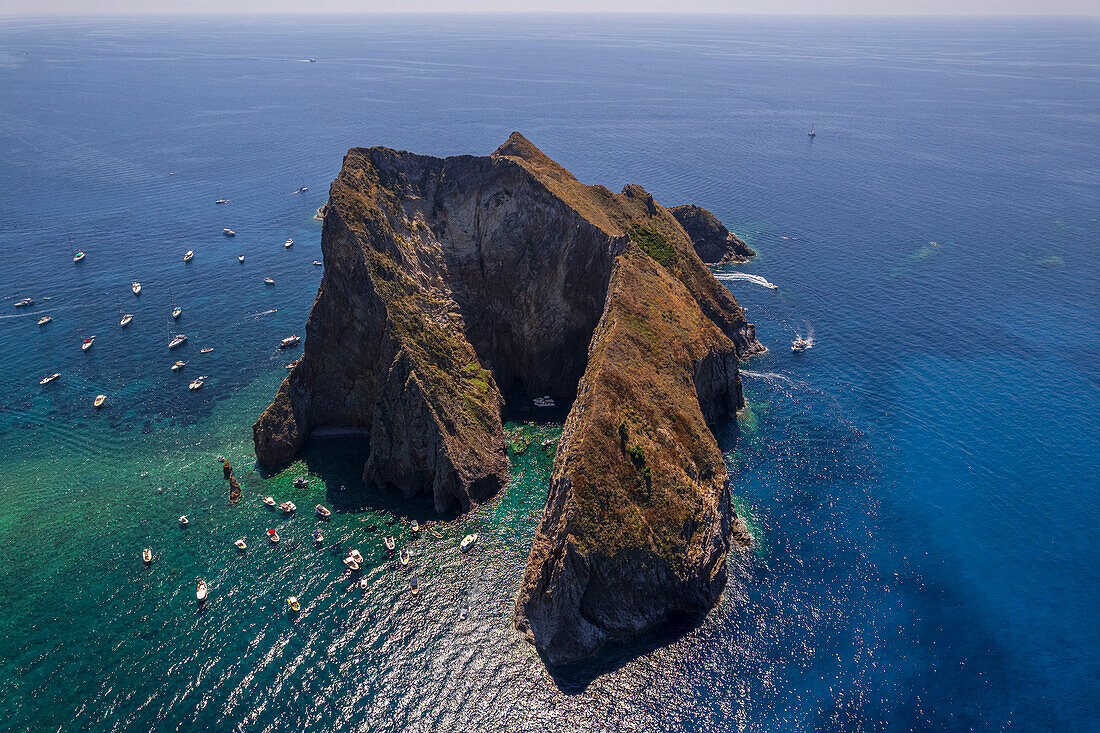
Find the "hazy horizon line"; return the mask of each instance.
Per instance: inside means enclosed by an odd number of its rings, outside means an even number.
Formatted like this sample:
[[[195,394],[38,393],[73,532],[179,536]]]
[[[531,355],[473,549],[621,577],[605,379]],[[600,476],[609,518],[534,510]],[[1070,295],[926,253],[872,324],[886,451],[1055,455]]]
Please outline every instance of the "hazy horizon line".
[[[942,18],[955,19],[972,18],[976,19],[1051,18],[1099,18],[1100,12],[1026,12],[1005,14],[995,13],[977,13],[849,12],[823,12],[807,13],[791,11],[753,11],[721,12],[689,9],[675,12],[664,10],[562,10],[558,9],[536,10],[418,10],[414,9],[399,11],[373,10],[348,11],[344,10],[274,11],[206,10],[191,12],[153,10],[85,13],[47,12],[9,14],[0,7],[0,16],[10,20],[54,18],[90,19],[104,17],[246,17],[356,16],[457,15],[473,15],[532,16],[536,15],[617,16],[639,16],[794,17],[817,18],[914,18],[931,19]]]

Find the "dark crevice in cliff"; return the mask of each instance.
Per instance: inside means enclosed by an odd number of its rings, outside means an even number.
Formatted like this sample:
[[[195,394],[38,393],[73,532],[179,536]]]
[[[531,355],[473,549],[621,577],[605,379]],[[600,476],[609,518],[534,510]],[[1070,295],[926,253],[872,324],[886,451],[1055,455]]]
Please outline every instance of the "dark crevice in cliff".
[[[725,582],[725,557],[741,525],[730,504],[725,464],[708,425],[730,418],[743,403],[737,359],[761,348],[739,305],[702,264],[692,236],[640,186],[628,185],[618,195],[601,186],[585,186],[516,132],[493,156],[438,159],[380,148],[350,150],[330,191],[322,237],[325,271],[307,327],[304,354],[254,427],[257,456],[262,464],[278,464],[296,455],[314,428],[327,425],[369,429],[361,477],[378,492],[431,497],[435,509],[468,508],[493,495],[507,481],[503,419],[540,413],[566,416],[547,505],[516,607],[516,623],[551,665],[592,656],[602,645],[630,640],[681,612],[698,613],[715,604]],[[548,395],[558,404],[552,411],[535,410],[531,399]]]

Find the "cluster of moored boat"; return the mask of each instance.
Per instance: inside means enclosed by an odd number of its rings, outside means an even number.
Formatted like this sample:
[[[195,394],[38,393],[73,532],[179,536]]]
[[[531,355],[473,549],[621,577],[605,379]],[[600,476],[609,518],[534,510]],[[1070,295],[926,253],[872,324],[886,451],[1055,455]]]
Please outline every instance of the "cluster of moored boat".
[[[188,339],[187,334],[171,332],[171,322],[179,319],[183,312],[182,308],[173,303],[170,313],[168,350],[174,350],[186,344]],[[287,349],[299,345],[301,340],[297,335],[292,335],[281,340],[278,349]],[[204,375],[191,380],[187,388],[192,391],[202,389],[208,376]],[[46,375],[38,381],[41,386],[46,386],[61,377],[60,371]],[[81,351],[87,352],[95,345],[96,335],[81,339]],[[123,313],[120,305],[120,327],[127,328],[133,320],[134,315]],[[23,298],[15,303],[15,307],[20,308],[31,306],[35,301],[31,298]],[[107,399],[106,395],[98,394],[92,402],[97,409],[102,407]],[[187,361],[178,360],[170,366],[172,371],[178,372],[187,366]],[[136,297],[141,294],[141,283],[133,281],[131,289]],[[38,325],[43,326],[53,321],[52,316],[46,315],[37,320]],[[204,355],[214,351],[214,347],[203,347],[199,353]],[[185,257],[185,261],[190,261],[194,254],[190,250]],[[274,285],[274,281],[265,277],[265,283]],[[292,239],[287,239],[287,246],[292,245]],[[85,255],[80,252],[80,260]],[[239,259],[243,261],[243,254]]]
[[[366,560],[358,548],[352,548],[342,562],[352,575],[360,571]],[[277,502],[273,496],[263,496],[261,502],[271,508],[277,508],[287,515],[294,515],[298,507],[291,501]],[[457,547],[460,553],[468,553],[479,540],[478,533],[465,535]],[[196,589],[196,599],[200,604],[206,601],[210,591],[209,585],[205,579],[199,579]],[[409,548],[402,548],[397,556],[400,569],[409,569],[412,556]],[[332,510],[318,503],[313,509],[320,520],[327,520],[332,516]],[[268,528],[265,535],[272,546],[280,545],[281,539],[277,529]],[[397,541],[393,535],[387,535],[383,540],[383,547],[392,555],[397,547]],[[420,580],[415,576],[409,580],[409,591],[414,597],[420,593]],[[315,546],[324,544],[324,536],[319,528],[314,528],[310,534]],[[154,556],[151,548],[144,548],[141,553],[143,562],[147,567],[153,562]],[[245,553],[248,548],[246,537],[240,537],[232,543],[240,553]],[[294,612],[300,611],[301,605],[297,596],[288,596],[287,605]],[[299,476],[292,484],[297,488],[308,488],[308,480]],[[464,602],[459,611],[459,619],[464,620],[469,612],[469,602]],[[420,524],[415,518],[410,521],[410,528],[415,536],[420,534]],[[370,588],[368,578],[362,578],[357,582],[362,590]],[[185,514],[177,519],[181,527],[187,527],[190,521]],[[431,529],[433,536],[440,539],[445,536]]]

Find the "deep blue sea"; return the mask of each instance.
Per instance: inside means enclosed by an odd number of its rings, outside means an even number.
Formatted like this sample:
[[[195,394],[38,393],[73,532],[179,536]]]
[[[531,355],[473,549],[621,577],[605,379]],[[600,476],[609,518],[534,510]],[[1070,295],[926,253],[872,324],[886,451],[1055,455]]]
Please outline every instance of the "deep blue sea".
[[[0,297],[0,727],[11,730],[744,731],[1098,730],[1100,663],[1100,21],[487,16],[0,20]],[[255,470],[250,426],[286,374],[278,340],[303,328],[321,275],[317,210],[348,147],[382,145],[435,155],[488,154],[517,129],[587,183],[643,185],[665,204],[697,203],[710,209],[760,253],[749,265],[718,268],[770,350],[743,365],[748,408],[724,436],[735,495],[756,542],[751,565],[735,564],[721,605],[695,626],[617,653],[578,676],[554,678],[510,626],[514,600],[545,497],[551,457],[537,448],[512,458],[513,481],[499,496],[466,516],[446,517],[360,485],[361,451],[353,442],[316,442],[287,470],[270,475]],[[227,455],[244,481],[243,501],[230,505],[216,456]],[[414,570],[401,571],[380,544],[387,532],[412,549]],[[340,560],[353,547],[365,554],[366,592],[350,579]],[[335,509],[320,550],[309,541],[317,501]],[[167,351],[168,311],[175,302],[188,345]],[[265,493],[297,502],[300,516],[287,520],[259,503]],[[537,445],[559,425],[513,425]],[[454,546],[470,530],[483,536],[475,553],[461,557]],[[211,601],[196,609],[197,578],[210,581]],[[809,352],[791,353],[795,334],[814,337]],[[733,273],[751,273],[780,285],[774,292]],[[278,549],[263,540],[269,526],[283,534]],[[414,573],[425,590],[415,599],[406,590]],[[87,259],[73,264],[66,232]],[[286,612],[287,595],[301,598],[300,614]],[[209,376],[201,392],[185,387],[197,375]],[[434,529],[413,536],[412,517]]]

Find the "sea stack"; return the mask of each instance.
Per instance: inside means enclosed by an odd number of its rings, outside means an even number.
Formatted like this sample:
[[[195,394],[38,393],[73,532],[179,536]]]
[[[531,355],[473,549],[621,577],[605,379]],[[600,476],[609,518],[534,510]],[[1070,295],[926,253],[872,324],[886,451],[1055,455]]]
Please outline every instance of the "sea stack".
[[[571,407],[557,451],[547,506],[530,554],[516,606],[515,625],[552,666],[590,657],[608,640],[628,639],[678,612],[701,613],[715,605],[726,582],[726,559],[733,540],[748,537],[732,506],[725,462],[707,423],[731,417],[743,403],[737,360],[762,349],[737,302],[705,267],[681,221],[638,185],[627,185],[621,193],[582,183],[516,132],[492,156],[437,158],[377,147],[348,151],[325,208],[321,246],[326,267],[307,326],[304,353],[253,428],[257,457],[266,466],[289,462],[314,429],[335,427],[360,434],[368,447],[363,479],[384,489],[432,496],[436,507],[468,509],[499,491],[508,477],[502,418],[543,395]]]
[[[712,264],[729,263],[742,263],[755,256],[756,252],[730,231],[707,209],[694,205],[683,205],[667,209],[677,220],[691,239],[697,254],[706,263]]]

